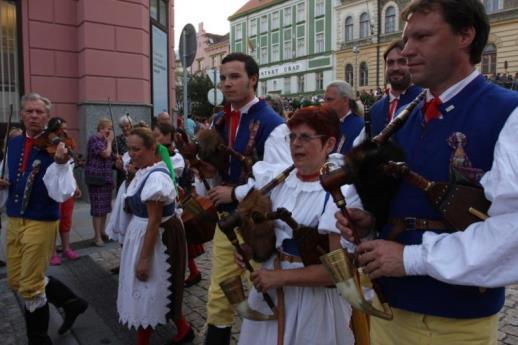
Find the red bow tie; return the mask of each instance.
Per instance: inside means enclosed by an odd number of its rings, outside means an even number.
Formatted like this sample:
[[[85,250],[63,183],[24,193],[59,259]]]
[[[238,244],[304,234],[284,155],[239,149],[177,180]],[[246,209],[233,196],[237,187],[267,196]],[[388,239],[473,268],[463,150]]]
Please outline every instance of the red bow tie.
[[[440,115],[439,107],[442,103],[439,97],[435,97],[430,101],[426,102],[423,108],[425,122],[428,122],[439,117]]]

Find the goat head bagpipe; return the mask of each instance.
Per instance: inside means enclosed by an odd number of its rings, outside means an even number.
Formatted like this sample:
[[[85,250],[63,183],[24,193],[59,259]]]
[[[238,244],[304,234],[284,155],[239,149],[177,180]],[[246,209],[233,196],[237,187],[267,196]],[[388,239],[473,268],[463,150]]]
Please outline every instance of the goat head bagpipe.
[[[317,227],[311,227],[298,224],[292,217],[291,212],[284,208],[278,208],[276,211],[267,213],[262,213],[254,211],[252,214],[252,219],[256,224],[271,220],[279,219],[289,225],[293,232],[293,238],[298,248],[304,266],[307,266],[321,264],[319,257],[329,252],[329,235],[324,235],[319,233]]]
[[[345,199],[341,191],[341,185],[350,184],[354,185],[366,210],[374,214],[376,221],[375,228],[379,230],[384,226],[388,219],[389,203],[399,186],[401,178],[386,174],[383,169],[384,164],[392,160],[404,160],[403,152],[389,139],[398,129],[402,127],[416,106],[425,96],[425,90],[415,99],[374,138],[368,138],[349,152],[345,158],[345,165],[333,171],[324,168],[320,179],[324,189],[330,193],[341,212],[349,221],[356,246],[361,242],[357,229],[348,212]],[[355,308],[367,314],[390,320],[393,316],[390,307],[384,299],[380,289],[375,282],[362,283],[355,258],[350,256],[341,248],[321,257],[322,262],[332,277],[342,296]],[[382,310],[375,307],[372,302],[366,299],[363,288],[364,285],[372,286],[382,305]]]
[[[252,217],[254,213],[266,214],[272,211],[272,205],[267,195],[270,191],[285,180],[294,168],[293,165],[283,171],[271,181],[259,190],[252,189],[241,202],[236,211],[227,216],[221,217],[218,224],[223,233],[225,234],[236,250],[243,258],[246,268],[249,272],[253,272],[253,268],[250,263],[250,258],[253,258],[260,262],[270,258],[275,249],[275,234],[272,220],[268,220],[259,224],[255,223]],[[272,299],[267,293],[263,293],[263,298],[273,312],[273,316],[264,315],[252,309],[247,305],[242,288],[240,276],[236,276],[221,282],[220,286],[231,303],[235,307],[239,314],[246,318],[254,320],[269,320],[277,317],[277,309]],[[240,245],[235,230],[237,227],[245,240],[244,246]],[[245,251],[244,247],[251,248]],[[256,253],[261,253],[259,258]]]

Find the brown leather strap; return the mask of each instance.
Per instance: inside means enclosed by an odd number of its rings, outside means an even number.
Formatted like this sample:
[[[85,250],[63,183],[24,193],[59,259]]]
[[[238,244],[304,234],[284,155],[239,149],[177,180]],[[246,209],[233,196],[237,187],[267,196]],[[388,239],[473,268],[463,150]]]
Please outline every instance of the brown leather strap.
[[[409,217],[405,218],[391,218],[388,223],[392,225],[392,228],[387,238],[389,240],[395,240],[396,237],[404,231],[413,230],[425,231],[428,230],[447,230],[451,228],[442,220],[434,220],[421,218]]]

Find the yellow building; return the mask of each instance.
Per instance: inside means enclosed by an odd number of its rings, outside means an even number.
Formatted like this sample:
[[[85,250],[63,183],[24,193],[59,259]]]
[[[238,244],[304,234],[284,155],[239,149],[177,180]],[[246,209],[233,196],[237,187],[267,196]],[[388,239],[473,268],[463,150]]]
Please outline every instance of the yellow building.
[[[367,90],[385,87],[383,52],[390,42],[401,37],[401,32],[404,25],[400,18],[401,11],[409,1],[379,0],[375,1],[347,0],[341,0],[335,8],[336,18],[336,25],[335,29],[337,46],[336,56],[335,77],[349,82],[357,90]],[[491,31],[489,40],[483,55],[483,61],[478,67],[482,73],[490,77],[497,74],[514,76],[518,71],[518,0],[482,0],[490,17]]]

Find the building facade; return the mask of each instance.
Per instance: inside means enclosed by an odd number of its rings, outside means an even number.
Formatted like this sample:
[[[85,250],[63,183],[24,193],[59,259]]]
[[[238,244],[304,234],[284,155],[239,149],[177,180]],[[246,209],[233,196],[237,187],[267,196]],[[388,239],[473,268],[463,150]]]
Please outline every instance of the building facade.
[[[109,116],[108,103],[111,103],[114,121],[128,112],[134,119],[150,121],[153,114],[170,108],[175,102],[175,83],[174,62],[174,0],[22,0],[16,1],[0,0],[0,65],[2,69],[0,95],[0,122],[7,122],[10,103],[18,111],[20,95],[30,92],[36,92],[51,99],[54,105],[52,115],[58,115],[66,119],[72,135],[81,143],[80,148],[84,152],[86,139],[95,132],[97,120],[102,116]]]
[[[334,54],[335,49],[332,32],[333,24],[333,9],[335,0],[250,0],[229,18],[231,28],[230,37],[230,51],[235,52],[243,52],[254,56],[260,67],[260,75],[258,92],[260,96],[270,93],[277,93],[285,96],[300,95],[310,96],[323,94],[324,88],[333,78]]]
[[[408,0],[341,0],[335,8],[336,14],[335,39],[337,43],[335,78],[348,81],[355,89],[366,90],[385,87],[383,52],[390,42],[400,38],[404,24],[400,17],[400,13],[409,2]],[[518,72],[518,42],[516,38],[518,34],[518,0],[482,0],[490,17],[491,31],[488,43],[484,52],[482,62],[478,67],[482,73],[490,77],[498,73],[502,75],[506,74],[513,75]]]
[[[218,69],[224,56],[229,53],[229,34],[219,35],[206,32],[204,28],[203,22],[198,24],[197,41],[197,49],[195,58],[193,63],[191,66],[191,73],[194,74],[208,71],[206,70],[215,68]]]

